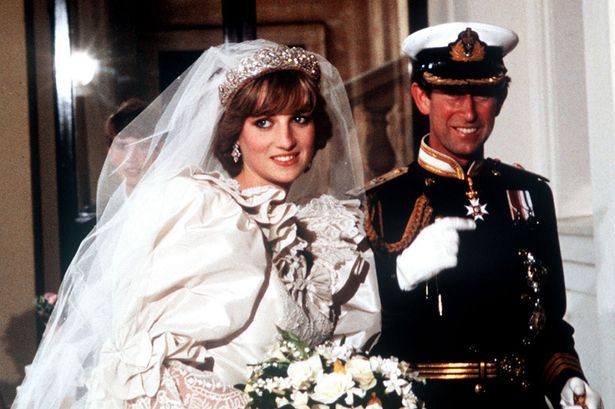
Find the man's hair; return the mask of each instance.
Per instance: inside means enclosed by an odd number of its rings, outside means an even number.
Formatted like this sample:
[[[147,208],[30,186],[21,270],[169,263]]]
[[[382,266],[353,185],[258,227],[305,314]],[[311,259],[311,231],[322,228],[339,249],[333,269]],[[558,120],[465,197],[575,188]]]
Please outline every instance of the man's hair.
[[[283,113],[297,113],[302,112],[311,113],[315,128],[315,150],[323,149],[332,134],[332,127],[330,119],[326,111],[326,102],[320,93],[318,83],[310,76],[302,72],[294,70],[280,70],[261,76],[243,86],[233,97],[227,106],[217,126],[213,141],[214,154],[228,173],[233,177],[239,174],[243,166],[243,161],[234,162],[231,156],[233,145],[237,142],[246,119],[251,116],[272,115]]]

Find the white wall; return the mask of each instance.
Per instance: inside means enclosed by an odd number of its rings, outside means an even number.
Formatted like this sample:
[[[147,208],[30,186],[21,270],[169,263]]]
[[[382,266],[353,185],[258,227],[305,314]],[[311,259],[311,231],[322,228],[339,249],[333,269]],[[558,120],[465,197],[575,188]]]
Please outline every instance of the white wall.
[[[514,30],[520,37],[519,45],[505,59],[512,80],[509,96],[486,148],[486,154],[509,163],[516,162],[530,170],[548,177],[555,196],[566,279],[568,302],[567,320],[576,327],[575,339],[585,372],[592,384],[601,392],[608,408],[615,400],[615,259],[615,227],[615,216],[608,206],[615,198],[615,175],[610,164],[615,156],[615,119],[613,99],[615,83],[615,53],[610,52],[615,43],[615,33],[609,31],[610,22],[615,22],[615,6],[608,0],[494,0],[487,2],[479,0],[431,0],[429,4],[429,25],[450,21],[478,21],[502,25]]]
[[[612,203],[615,199],[615,174],[612,163],[615,157],[615,112],[614,108],[615,66],[615,33],[610,23],[615,23],[615,5],[610,0],[584,0],[583,5],[584,33],[586,51],[588,131],[590,138],[591,176],[594,187],[593,192],[593,220],[599,327],[599,335],[593,343],[595,348],[600,351],[600,363],[602,391],[607,407],[615,406],[615,233],[615,216]]]

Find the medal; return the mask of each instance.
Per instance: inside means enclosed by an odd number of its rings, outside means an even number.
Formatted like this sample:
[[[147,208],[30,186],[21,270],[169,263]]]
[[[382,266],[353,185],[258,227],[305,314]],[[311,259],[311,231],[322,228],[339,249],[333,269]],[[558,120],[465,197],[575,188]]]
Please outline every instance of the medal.
[[[478,196],[478,192],[473,189],[473,183],[471,177],[466,177],[469,189],[466,193],[469,201],[469,205],[464,206],[467,211],[467,216],[472,216],[475,221],[480,220],[484,220],[483,216],[489,214],[487,210],[486,211],[487,204],[481,204]]]

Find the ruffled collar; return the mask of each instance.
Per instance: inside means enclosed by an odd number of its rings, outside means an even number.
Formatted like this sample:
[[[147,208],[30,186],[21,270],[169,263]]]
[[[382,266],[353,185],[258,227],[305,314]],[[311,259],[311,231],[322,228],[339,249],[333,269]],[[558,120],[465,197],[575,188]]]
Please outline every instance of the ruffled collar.
[[[276,269],[279,277],[292,298],[302,308],[307,309],[307,303],[314,304],[323,314],[328,315],[332,304],[331,287],[327,282],[326,286],[321,285],[313,286],[315,282],[321,282],[322,278],[311,274],[306,256],[308,242],[299,236],[297,220],[298,207],[295,203],[285,201],[286,193],[281,189],[271,186],[262,186],[241,190],[237,181],[228,178],[216,172],[206,173],[195,173],[191,176],[198,180],[206,181],[230,195],[252,220],[258,224],[272,251],[272,262]]]
[[[294,242],[296,237],[296,225],[293,219],[298,211],[296,205],[285,201],[286,193],[282,190],[273,186],[259,186],[241,190],[238,182],[217,172],[203,173],[193,170],[191,175],[194,179],[208,182],[231,196],[250,218],[260,226],[267,240],[272,246],[274,251],[278,251]]]

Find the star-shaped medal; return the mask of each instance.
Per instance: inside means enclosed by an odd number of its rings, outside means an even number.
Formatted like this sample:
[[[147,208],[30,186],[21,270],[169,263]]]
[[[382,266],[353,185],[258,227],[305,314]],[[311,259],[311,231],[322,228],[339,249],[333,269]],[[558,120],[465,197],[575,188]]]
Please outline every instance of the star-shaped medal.
[[[464,207],[467,209],[467,216],[473,216],[474,220],[484,220],[483,216],[489,214],[486,208],[487,204],[481,205],[478,197],[473,198],[469,198],[470,205]]]

